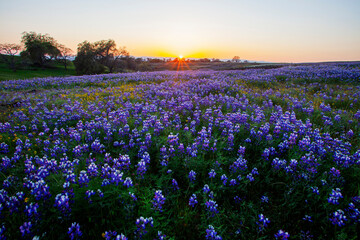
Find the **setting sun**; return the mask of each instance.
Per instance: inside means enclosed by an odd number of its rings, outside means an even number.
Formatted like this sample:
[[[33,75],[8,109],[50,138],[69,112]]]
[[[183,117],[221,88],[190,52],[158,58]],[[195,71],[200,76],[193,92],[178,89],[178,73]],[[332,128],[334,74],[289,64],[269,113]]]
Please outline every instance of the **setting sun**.
[[[183,56],[181,55],[179,55],[179,59],[183,59]]]

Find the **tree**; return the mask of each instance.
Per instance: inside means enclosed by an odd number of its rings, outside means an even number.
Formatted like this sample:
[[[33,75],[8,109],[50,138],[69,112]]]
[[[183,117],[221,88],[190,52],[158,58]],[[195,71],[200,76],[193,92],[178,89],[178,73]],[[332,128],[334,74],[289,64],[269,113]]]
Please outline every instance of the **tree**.
[[[58,45],[55,39],[51,37],[47,34],[44,35],[33,32],[24,32],[22,36],[22,42],[24,45],[24,51],[21,52],[21,56],[25,57],[30,59],[33,64],[37,66],[44,67],[45,64],[52,59],[53,59],[60,55],[60,51],[57,47]]]
[[[77,56],[74,61],[75,66],[77,74],[97,74],[101,73],[105,71],[105,67],[101,64],[97,62],[96,57],[96,53],[94,45],[87,41],[85,41],[79,44],[78,43],[78,47],[77,52],[78,50]]]
[[[3,60],[8,64],[9,68],[16,72],[16,66],[15,55],[21,50],[21,46],[17,44],[12,44],[6,43],[4,44],[0,44],[0,53]]]
[[[66,71],[67,69],[67,64],[70,58],[71,56],[72,58],[72,50],[69,48],[68,48],[61,44],[59,44],[57,48],[59,49],[60,53],[59,59],[64,65]]]
[[[234,56],[232,60],[234,62],[239,63],[240,61],[240,57],[238,56]]]
[[[111,40],[103,40],[92,43],[85,41],[78,45],[78,54],[74,62],[76,69],[79,74],[87,74],[102,73],[98,71],[104,71],[106,66],[110,73],[117,69],[118,70],[124,68],[124,60],[128,61],[129,54],[125,48],[117,48],[115,41],[110,39]],[[89,65],[87,66],[85,65],[85,61]]]

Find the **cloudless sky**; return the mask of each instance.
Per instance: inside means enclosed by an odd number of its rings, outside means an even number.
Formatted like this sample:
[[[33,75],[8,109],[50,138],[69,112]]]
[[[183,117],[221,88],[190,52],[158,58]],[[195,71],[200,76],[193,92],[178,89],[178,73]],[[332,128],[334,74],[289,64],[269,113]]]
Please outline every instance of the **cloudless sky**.
[[[242,59],[281,62],[292,62],[360,60],[360,0],[177,0],[98,0],[0,0],[0,43],[20,43],[22,32],[47,33],[59,42],[76,51],[77,44],[85,40],[92,42],[105,39],[114,39],[118,46],[125,46],[132,56],[175,57],[179,55],[186,57],[231,58],[237,54]]]

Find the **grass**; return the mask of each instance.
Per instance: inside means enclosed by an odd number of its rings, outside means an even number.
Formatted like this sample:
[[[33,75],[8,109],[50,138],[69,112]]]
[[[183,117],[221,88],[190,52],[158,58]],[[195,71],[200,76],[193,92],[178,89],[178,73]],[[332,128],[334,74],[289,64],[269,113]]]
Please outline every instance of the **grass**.
[[[8,67],[5,63],[1,62],[0,63],[0,81],[11,80],[26,79],[35,78],[52,77],[63,76],[67,76],[76,75],[74,63],[70,62],[69,63],[67,69],[66,71],[63,64],[58,63],[54,63],[53,66],[46,68],[42,68],[28,67],[20,69],[19,69],[15,72],[9,68]]]

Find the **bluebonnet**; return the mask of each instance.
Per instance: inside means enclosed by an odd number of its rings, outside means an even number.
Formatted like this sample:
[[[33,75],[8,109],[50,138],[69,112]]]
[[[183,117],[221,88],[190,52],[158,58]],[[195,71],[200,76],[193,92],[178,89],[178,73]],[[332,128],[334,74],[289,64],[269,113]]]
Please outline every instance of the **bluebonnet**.
[[[290,234],[289,233],[282,230],[280,230],[274,235],[275,237],[275,239],[280,240],[285,240],[289,238],[290,236]]]
[[[165,199],[164,195],[163,195],[161,190],[156,190],[155,193],[155,195],[152,202],[153,206],[154,209],[161,212],[163,211],[163,204],[164,204],[166,199]]]
[[[205,184],[203,188],[203,192],[206,193],[208,193],[210,190],[209,186],[206,184]]]
[[[75,222],[70,225],[72,226],[68,228],[68,232],[67,232],[71,240],[79,239],[82,235],[82,232],[81,232],[79,223],[77,223]]]
[[[30,222],[24,222],[23,225],[20,226],[20,230],[22,237],[29,237],[29,236],[31,233],[32,223]]]
[[[141,216],[141,217],[136,220],[136,224],[137,228],[135,232],[134,233],[137,237],[138,239],[142,239],[143,236],[148,232],[147,227],[148,226],[154,227],[153,226],[153,217],[145,218]]]
[[[179,189],[177,181],[174,179],[172,179],[172,182],[173,190],[178,190]]]
[[[189,200],[189,204],[190,206],[195,207],[196,204],[198,203],[196,194],[192,194]]]
[[[210,217],[211,215],[212,217],[216,214],[219,213],[218,208],[217,210],[218,204],[215,202],[217,201],[211,200],[210,200],[206,202],[205,205],[207,209],[210,213]]]
[[[134,185],[133,184],[133,183],[130,177],[126,177],[126,180],[125,178],[123,185],[124,183],[124,187],[125,186],[128,188]]]
[[[340,227],[345,225],[345,223],[347,220],[347,219],[343,210],[340,209],[331,214],[330,220],[333,225],[336,225]]]
[[[258,226],[258,230],[260,231],[264,231],[266,227],[267,227],[270,222],[270,220],[262,214],[260,214],[258,215],[259,219],[256,223]]]
[[[216,175],[216,173],[214,169],[210,169],[212,170],[209,172],[209,178],[214,178]]]
[[[337,205],[339,204],[339,199],[344,197],[342,196],[341,192],[342,191],[338,188],[335,189],[332,189],[332,193],[331,191],[330,195],[328,199],[328,202],[332,204]]]
[[[228,179],[226,175],[224,173],[221,177],[221,182],[222,180],[224,187],[226,184]]]
[[[222,240],[222,237],[219,235],[217,233],[212,225],[209,225],[207,229],[206,230],[206,234],[205,238],[208,240]]]
[[[196,172],[192,170],[189,172],[189,178],[191,182],[194,182],[196,179]]]

